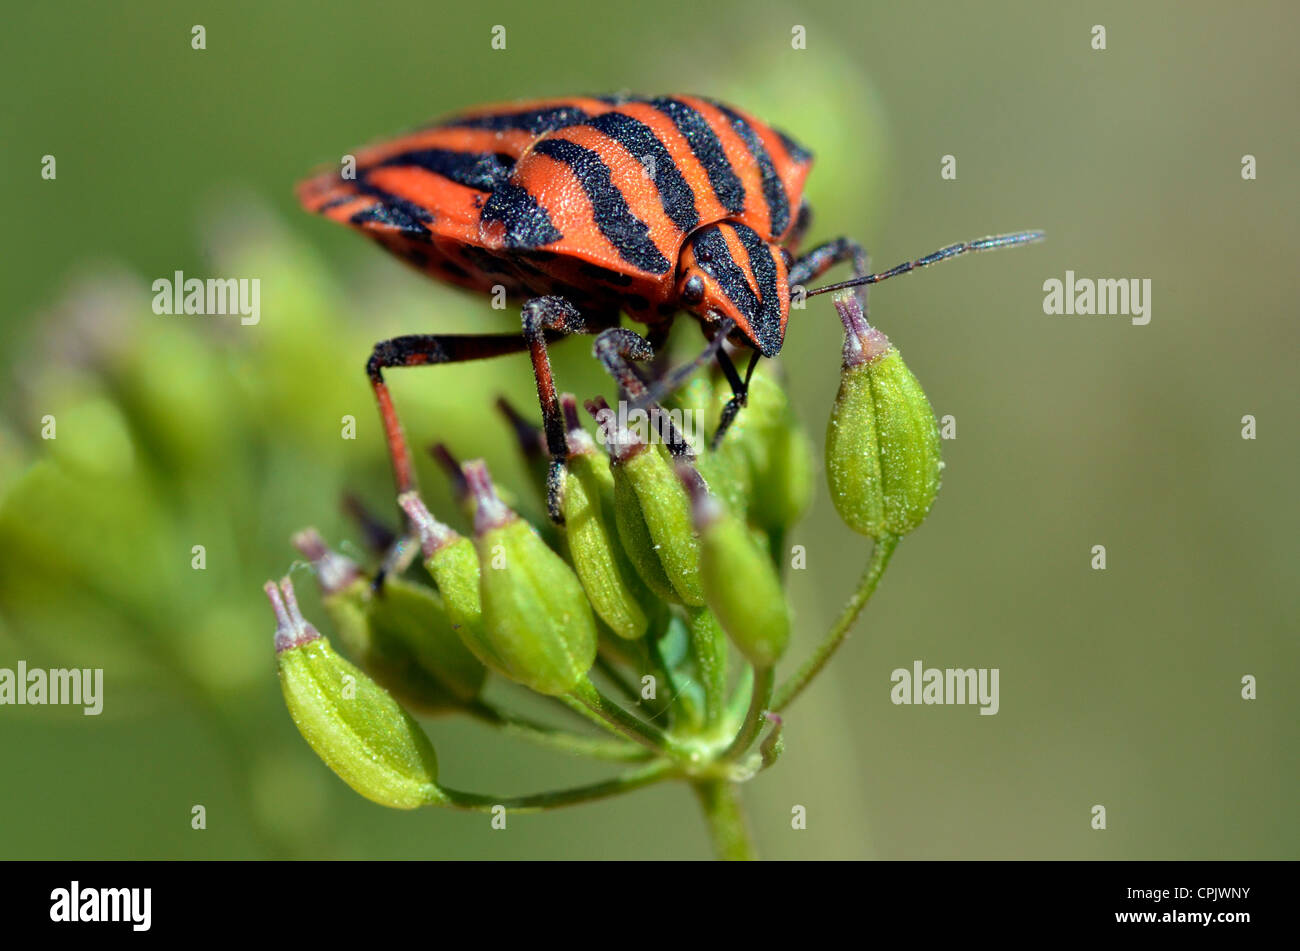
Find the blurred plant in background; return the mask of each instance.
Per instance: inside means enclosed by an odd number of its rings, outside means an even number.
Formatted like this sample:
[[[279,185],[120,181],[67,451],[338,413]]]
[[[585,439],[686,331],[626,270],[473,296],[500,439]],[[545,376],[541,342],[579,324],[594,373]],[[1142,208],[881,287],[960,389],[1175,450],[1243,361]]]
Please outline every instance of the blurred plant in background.
[[[264,610],[252,581],[285,556],[289,534],[282,526],[301,510],[339,517],[346,486],[375,482],[384,469],[367,470],[366,438],[342,439],[348,415],[368,408],[369,392],[355,355],[367,352],[375,334],[349,313],[352,306],[321,260],[272,222],[260,207],[236,200],[218,219],[211,235],[212,267],[220,273],[258,275],[275,317],[245,328],[233,317],[153,316],[149,282],[120,272],[99,273],[79,280],[50,312],[37,316],[44,337],[29,356],[0,432],[0,629],[31,666],[105,668],[111,713],[149,716],[164,707],[164,694],[178,695],[220,737],[247,811],[245,819],[270,854],[292,853],[310,834],[310,807],[288,807],[275,790],[286,779],[252,714],[265,690]],[[473,424],[454,413],[456,401],[437,391],[411,394],[420,412],[439,416],[452,440]],[[379,294],[390,318],[417,322],[416,304]],[[497,367],[482,371],[484,387],[509,368]]]

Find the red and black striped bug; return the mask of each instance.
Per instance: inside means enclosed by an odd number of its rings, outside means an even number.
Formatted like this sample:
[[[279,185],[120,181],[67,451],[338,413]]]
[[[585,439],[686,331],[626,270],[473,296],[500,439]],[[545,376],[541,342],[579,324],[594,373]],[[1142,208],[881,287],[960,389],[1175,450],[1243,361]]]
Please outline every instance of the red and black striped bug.
[[[874,283],[960,254],[1036,241],[1041,233],[1025,232],[964,242],[874,275],[863,247],[850,238],[838,238],[800,255],[797,251],[812,214],[801,193],[813,156],[791,138],[738,109],[698,96],[559,98],[475,108],[357,154],[354,169],[321,173],[298,186],[305,208],[356,228],[428,275],[484,293],[499,287],[523,302],[522,334],[408,335],[377,343],[366,368],[379,405],[399,492],[415,488],[409,451],[383,377],[385,368],[457,362],[527,351],[533,363],[550,461],[548,513],[557,522],[567,449],[564,422],[547,354],[548,343],[570,334],[596,334],[594,350],[633,408],[651,410],[674,453],[693,452],[656,405],[695,369],[716,359],[733,391],[713,440],[718,441],[745,402],[747,385],[758,358],[776,356],[784,342],[792,292],[844,260],[855,267],[853,280],[804,292],[806,296]],[[709,343],[699,358],[650,381],[634,366],[655,357],[676,314],[685,309],[698,320]],[[751,356],[743,377],[722,345],[728,341]],[[647,338],[619,326],[621,312],[647,327]]]

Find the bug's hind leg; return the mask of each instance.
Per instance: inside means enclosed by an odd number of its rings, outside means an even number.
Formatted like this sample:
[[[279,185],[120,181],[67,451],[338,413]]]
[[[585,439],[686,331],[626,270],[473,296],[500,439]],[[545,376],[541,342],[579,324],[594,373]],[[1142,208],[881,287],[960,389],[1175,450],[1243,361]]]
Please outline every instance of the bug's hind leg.
[[[382,371],[390,368],[455,363],[521,352],[529,348],[528,342],[517,334],[470,334],[466,335],[405,335],[377,343],[366,365],[366,371],[379,408],[398,493],[414,490],[417,485],[408,445]]]
[[[406,438],[382,372],[390,368],[455,363],[521,352],[529,348],[527,341],[519,334],[470,334],[466,335],[405,335],[376,343],[365,369],[379,408],[398,494],[416,490],[417,483]],[[408,519],[402,515],[407,528],[390,546],[373,583],[376,590],[380,590],[388,574],[400,573],[418,550]]]

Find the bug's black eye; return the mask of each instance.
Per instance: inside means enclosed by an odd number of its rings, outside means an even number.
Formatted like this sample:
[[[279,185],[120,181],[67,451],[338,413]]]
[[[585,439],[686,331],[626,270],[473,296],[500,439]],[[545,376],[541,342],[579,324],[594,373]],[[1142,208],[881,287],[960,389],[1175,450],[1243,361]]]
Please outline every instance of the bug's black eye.
[[[689,277],[683,286],[681,293],[681,298],[684,303],[691,304],[698,303],[703,299],[705,290],[703,279],[697,274]]]

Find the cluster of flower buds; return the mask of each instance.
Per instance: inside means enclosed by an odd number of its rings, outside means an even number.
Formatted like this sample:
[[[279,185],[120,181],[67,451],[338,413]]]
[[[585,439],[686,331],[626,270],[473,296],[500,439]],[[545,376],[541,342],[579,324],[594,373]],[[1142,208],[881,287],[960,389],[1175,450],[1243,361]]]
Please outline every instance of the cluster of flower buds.
[[[432,746],[408,713],[469,712],[501,725],[520,721],[487,705],[481,693],[488,671],[551,699],[614,733],[619,758],[650,760],[666,779],[738,781],[769,765],[780,748],[774,705],[774,670],[791,641],[791,617],[782,581],[785,534],[810,505],[814,468],[810,440],[794,418],[775,366],[766,361],[752,374],[746,407],[716,448],[697,436],[689,453],[663,439],[655,413],[668,413],[679,429],[700,433],[717,427],[731,393],[724,381],[702,373],[648,415],[614,410],[600,397],[585,404],[591,419],[585,426],[572,395],[562,396],[568,449],[561,501],[562,524],[534,526],[505,502],[482,460],[459,464],[443,446],[435,450],[454,481],[464,512],[434,514],[415,491],[397,500],[423,556],[423,580],[396,571],[380,577],[328,547],[314,530],[299,533],[294,544],[311,563],[340,645],[366,673],[339,657],[298,612],[290,587],[267,585],[279,619],[276,640],[286,700],[304,736],[325,762],[364,795],[393,806],[479,804],[487,798],[438,790]],[[869,326],[855,297],[836,299],[846,330],[843,372],[827,435],[826,468],[836,509],[852,529],[878,540],[916,529],[933,502],[939,481],[938,434],[926,396],[882,333]],[[540,489],[547,474],[539,431],[510,407],[502,403]],[[580,752],[592,738],[570,735],[556,744]]]

